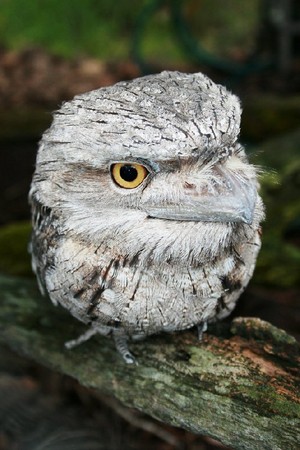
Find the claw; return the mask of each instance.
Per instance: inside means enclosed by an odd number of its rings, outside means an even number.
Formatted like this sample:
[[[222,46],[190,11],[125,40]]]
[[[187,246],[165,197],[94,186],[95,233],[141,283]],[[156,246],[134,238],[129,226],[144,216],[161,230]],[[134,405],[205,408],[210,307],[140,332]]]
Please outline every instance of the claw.
[[[117,351],[119,352],[123,359],[127,364],[133,364],[138,365],[137,361],[128,348],[128,339],[127,335],[119,331],[117,332],[113,332],[113,336],[115,343]],[[67,349],[71,349],[90,339],[90,338],[96,334],[108,335],[108,331],[106,330],[94,327],[91,327],[84,333],[77,338],[66,342],[64,344]]]
[[[128,343],[127,345],[128,338],[125,334],[113,333],[113,335],[117,351],[118,351],[124,360],[127,364],[133,364],[138,365],[137,361],[133,355],[131,353],[128,348]]]
[[[203,337],[203,335],[207,330],[207,322],[203,322],[197,325],[198,336],[198,340],[201,341],[202,341]]]

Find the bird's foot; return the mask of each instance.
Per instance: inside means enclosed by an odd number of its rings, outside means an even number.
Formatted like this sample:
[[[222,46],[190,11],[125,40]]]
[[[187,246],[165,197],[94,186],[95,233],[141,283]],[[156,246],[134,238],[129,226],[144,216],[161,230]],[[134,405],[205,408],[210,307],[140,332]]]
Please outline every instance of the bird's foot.
[[[200,341],[202,341],[203,338],[203,334],[207,331],[207,322],[203,322],[197,325],[198,339]]]
[[[137,361],[128,348],[128,337],[124,334],[122,332],[122,334],[114,332],[113,335],[117,351],[119,352],[123,359],[127,364],[133,364],[138,365]]]
[[[97,334],[98,330],[95,328],[89,328],[86,332],[81,335],[76,339],[75,339],[65,342],[65,344],[64,344],[67,349],[71,349],[90,339],[90,338],[96,334]]]
[[[138,364],[135,358],[131,353],[128,348],[128,337],[126,334],[119,332],[113,332],[113,336],[115,343],[116,348],[124,360],[128,364]],[[77,338],[66,342],[64,344],[67,349],[72,349],[77,346],[86,341],[96,334],[106,335],[110,334],[107,328],[103,329],[95,327],[90,327],[88,330]]]

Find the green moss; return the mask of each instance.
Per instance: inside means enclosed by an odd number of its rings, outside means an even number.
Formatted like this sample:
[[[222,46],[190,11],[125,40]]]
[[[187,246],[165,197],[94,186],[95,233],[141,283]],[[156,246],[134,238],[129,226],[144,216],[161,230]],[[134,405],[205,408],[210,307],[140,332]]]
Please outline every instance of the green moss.
[[[113,395],[129,406],[137,408],[167,423],[182,427],[199,434],[210,435],[232,447],[253,450],[280,448],[298,448],[294,444],[298,434],[300,410],[296,394],[298,387],[295,372],[287,368],[296,358],[295,352],[289,352],[285,371],[287,375],[280,381],[276,370],[281,371],[281,356],[274,355],[274,376],[260,369],[260,364],[243,354],[243,349],[252,349],[252,354],[259,355],[268,366],[269,358],[268,347],[265,342],[257,343],[255,339],[243,339],[240,346],[236,336],[225,340],[208,335],[202,344],[198,344],[196,336],[189,331],[172,336],[160,335],[131,345],[140,365],[126,365],[115,351],[112,340],[98,336],[71,351],[64,349],[64,342],[80,334],[85,327],[77,321],[66,311],[59,307],[55,307],[38,293],[35,281],[9,277],[0,277],[1,302],[0,307],[0,340],[19,352],[51,368],[73,377],[83,385],[95,388],[106,394]],[[190,360],[177,362],[173,358],[180,350],[191,356]],[[270,325],[251,319],[253,328],[270,330]],[[267,339],[267,344],[271,342],[275,329],[271,327],[271,334]],[[244,328],[251,328],[250,319],[244,320]]]
[[[296,417],[300,417],[300,412],[299,405],[295,404],[280,396],[273,387],[262,383],[255,384],[252,382],[248,384],[239,385],[235,387],[231,384],[231,397],[235,399],[241,399],[249,404],[251,403],[256,409],[258,414],[265,417],[271,417],[274,415],[278,415],[282,417],[288,417],[292,418]]]

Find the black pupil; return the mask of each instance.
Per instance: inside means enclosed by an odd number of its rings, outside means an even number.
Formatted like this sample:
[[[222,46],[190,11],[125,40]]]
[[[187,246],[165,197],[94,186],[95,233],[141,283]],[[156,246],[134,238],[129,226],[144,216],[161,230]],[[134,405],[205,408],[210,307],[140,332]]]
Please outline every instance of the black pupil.
[[[136,168],[131,165],[125,165],[120,168],[120,175],[123,180],[128,182],[132,182],[133,181],[137,178],[138,174]]]

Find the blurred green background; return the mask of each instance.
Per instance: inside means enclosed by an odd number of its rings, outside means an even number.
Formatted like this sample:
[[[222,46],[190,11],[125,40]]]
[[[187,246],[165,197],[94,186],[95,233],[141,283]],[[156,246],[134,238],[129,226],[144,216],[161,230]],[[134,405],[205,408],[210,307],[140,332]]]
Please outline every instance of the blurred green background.
[[[255,39],[259,25],[260,1],[256,0],[245,2],[234,0],[219,0],[203,1],[199,0],[179,1],[163,1],[133,0],[121,2],[112,2],[108,0],[36,0],[32,1],[20,0],[1,0],[0,42],[7,47],[17,49],[38,45],[56,54],[68,57],[83,55],[89,55],[103,59],[129,59],[134,29],[139,26],[146,13],[148,18],[143,34],[144,38],[143,51],[152,58],[176,63],[186,61],[186,54],[181,50],[170,30],[170,7],[176,3],[180,7],[195,37],[199,38],[206,49],[215,53],[226,56],[253,50]]]

